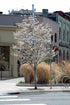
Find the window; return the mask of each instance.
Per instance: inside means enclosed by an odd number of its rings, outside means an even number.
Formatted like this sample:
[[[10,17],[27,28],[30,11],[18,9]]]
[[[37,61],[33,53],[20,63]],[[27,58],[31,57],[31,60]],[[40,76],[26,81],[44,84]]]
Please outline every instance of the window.
[[[9,68],[9,46],[0,46],[0,65],[4,66],[6,70],[7,69]]]
[[[69,36],[69,31],[67,31],[67,43],[69,39],[68,40]]]
[[[63,52],[63,60],[65,60],[65,49]]]
[[[61,39],[61,28],[59,26],[59,39]]]
[[[55,42],[57,42],[57,34],[55,32]]]
[[[65,40],[65,28],[63,31],[63,40]]]
[[[67,60],[69,60],[69,51],[67,51]]]
[[[51,35],[51,42],[53,42],[53,35]]]

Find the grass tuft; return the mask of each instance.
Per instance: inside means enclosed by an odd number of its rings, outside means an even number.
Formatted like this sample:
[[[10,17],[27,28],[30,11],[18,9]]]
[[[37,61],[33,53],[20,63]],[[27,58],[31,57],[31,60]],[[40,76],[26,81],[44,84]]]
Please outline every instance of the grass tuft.
[[[34,70],[32,68],[29,64],[22,64],[20,67],[20,74],[22,74],[23,75],[25,79],[25,83],[30,83],[34,81]]]

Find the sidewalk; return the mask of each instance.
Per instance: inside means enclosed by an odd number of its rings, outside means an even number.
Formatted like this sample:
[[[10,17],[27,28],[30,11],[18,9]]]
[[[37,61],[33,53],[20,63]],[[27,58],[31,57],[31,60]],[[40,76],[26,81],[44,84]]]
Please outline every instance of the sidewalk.
[[[15,94],[18,93],[25,93],[23,94],[27,93],[31,93],[36,92],[34,93],[38,92],[36,93],[41,92],[70,92],[70,86],[64,87],[66,86],[58,86],[54,87],[54,85],[51,90],[50,87],[51,86],[41,86],[37,87],[37,90],[34,89],[34,86],[29,85],[17,86],[16,85],[18,82],[23,81],[24,81],[24,78],[22,77],[20,78],[18,78],[6,80],[0,80],[0,96],[1,94],[5,94],[12,93],[10,94],[15,93]]]

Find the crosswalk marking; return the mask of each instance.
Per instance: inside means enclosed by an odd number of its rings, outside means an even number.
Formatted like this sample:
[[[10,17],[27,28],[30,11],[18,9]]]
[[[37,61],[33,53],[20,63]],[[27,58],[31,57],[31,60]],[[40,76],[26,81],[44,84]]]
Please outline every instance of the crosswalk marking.
[[[48,105],[46,104],[7,104],[10,105]],[[5,105],[7,105],[6,103]]]
[[[17,98],[19,96],[0,96],[0,98]]]
[[[19,98],[17,99],[18,96],[16,95],[12,96],[10,95],[8,96],[0,96],[0,102],[13,102],[18,101],[16,102],[25,101],[32,101],[29,99],[21,99]],[[8,104],[9,105],[48,105],[46,104]],[[6,104],[4,104],[4,105],[8,105]],[[8,98],[8,99],[7,100],[7,98]],[[16,99],[13,99],[14,98]]]
[[[1,99],[0,101],[30,101],[30,99]]]

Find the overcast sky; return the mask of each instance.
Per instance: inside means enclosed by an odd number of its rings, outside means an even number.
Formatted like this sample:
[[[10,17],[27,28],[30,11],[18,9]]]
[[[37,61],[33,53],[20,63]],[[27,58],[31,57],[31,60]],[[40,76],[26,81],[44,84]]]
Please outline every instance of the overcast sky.
[[[0,11],[3,11],[4,14],[9,12],[8,11],[8,10],[12,10],[13,9],[17,10],[22,9],[27,9],[31,10],[32,8],[32,4],[34,4],[34,8],[35,7],[37,12],[43,11],[41,10],[43,9],[47,9],[50,11],[48,12],[58,11],[56,10],[61,10],[65,12],[67,11],[68,13],[70,10],[70,0],[0,0]]]

